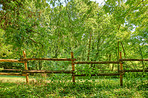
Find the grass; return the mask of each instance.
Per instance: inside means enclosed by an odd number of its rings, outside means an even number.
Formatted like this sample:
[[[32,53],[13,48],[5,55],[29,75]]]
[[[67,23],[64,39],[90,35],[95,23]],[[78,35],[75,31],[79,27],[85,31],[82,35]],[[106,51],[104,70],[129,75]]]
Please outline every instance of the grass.
[[[16,80],[17,78],[17,81],[12,81],[14,82],[8,81],[4,81],[0,80],[0,97],[5,98],[49,98],[60,98],[58,97],[67,98],[72,98],[70,97],[77,98],[89,97],[96,98],[146,98],[148,94],[148,80],[146,79],[142,79],[142,80],[138,78],[128,79],[125,78],[124,81],[124,86],[120,88],[119,79],[113,78],[115,79],[109,78],[111,79],[92,79],[94,80],[81,79],[76,81],[75,86],[69,79],[69,81],[65,79],[63,80],[49,80],[45,81],[41,78],[36,79],[36,81],[35,82],[33,78],[31,78],[29,85],[25,85],[27,84],[23,81],[20,80],[25,79],[21,77],[10,77],[0,76],[1,79],[11,79]]]

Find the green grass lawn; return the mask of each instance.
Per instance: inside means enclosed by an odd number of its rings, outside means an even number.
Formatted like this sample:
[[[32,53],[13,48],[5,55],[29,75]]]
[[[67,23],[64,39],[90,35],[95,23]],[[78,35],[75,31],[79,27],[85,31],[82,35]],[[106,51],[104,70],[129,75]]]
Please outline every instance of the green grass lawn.
[[[70,97],[77,98],[87,97],[100,98],[147,98],[148,92],[148,80],[146,79],[132,78],[134,79],[124,79],[124,86],[122,87],[120,87],[119,79],[117,78],[103,79],[89,79],[91,80],[83,79],[77,79],[77,80],[74,86],[70,79],[68,80],[64,79],[66,80],[52,80],[48,79],[47,81],[43,81],[45,80],[41,78],[36,79],[36,81],[34,81],[34,78],[30,78],[30,82],[28,86],[25,82],[25,78],[24,77],[4,76],[0,76],[1,80],[0,81],[0,98],[13,98],[11,97],[18,98],[47,98],[53,98],[57,97],[72,98]],[[8,80],[12,79],[14,81],[3,81],[5,80],[3,79]]]

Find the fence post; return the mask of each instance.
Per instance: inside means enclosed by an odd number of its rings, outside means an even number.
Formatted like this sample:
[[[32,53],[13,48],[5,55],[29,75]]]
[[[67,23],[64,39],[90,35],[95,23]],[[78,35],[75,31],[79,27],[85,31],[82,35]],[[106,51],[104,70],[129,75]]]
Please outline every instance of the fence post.
[[[28,84],[29,83],[28,74],[26,72],[26,83]],[[26,60],[24,64],[25,66],[25,70],[28,70],[27,66],[27,62]],[[26,58],[26,54],[24,50],[23,52],[24,60]]]
[[[72,60],[72,79],[74,84],[75,82],[75,75],[74,70],[75,72],[74,60]],[[72,51],[71,54],[71,59],[74,59],[74,56]]]
[[[119,42],[118,40],[118,45],[117,46],[118,50],[117,55],[117,60],[119,60],[120,56],[119,58],[120,53],[119,50],[120,52],[119,47]],[[118,74],[119,72],[119,63],[118,65]]]
[[[120,86],[123,86],[123,65],[121,61],[120,62]],[[120,54],[120,59],[122,59],[122,53],[120,51],[120,53],[119,56]]]

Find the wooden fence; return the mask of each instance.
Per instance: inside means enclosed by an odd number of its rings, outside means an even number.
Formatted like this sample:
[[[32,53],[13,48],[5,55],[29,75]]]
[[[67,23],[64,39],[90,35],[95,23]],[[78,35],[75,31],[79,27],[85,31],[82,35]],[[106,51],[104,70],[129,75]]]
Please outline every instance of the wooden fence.
[[[0,75],[8,75],[21,76],[25,76],[26,78],[26,82],[28,85],[29,81],[29,77],[28,79],[29,73],[63,73],[72,74],[72,80],[74,84],[75,82],[75,77],[78,76],[87,76],[87,74],[84,74],[78,75],[74,73],[75,69],[75,64],[120,64],[120,69],[118,73],[105,73],[95,74],[91,74],[91,76],[113,76],[120,75],[120,86],[123,86],[123,76],[125,72],[148,72],[148,70],[123,70],[123,62],[126,61],[148,61],[148,59],[122,59],[122,55],[120,51],[120,57],[119,61],[88,61],[90,62],[86,61],[76,61],[76,59],[74,57],[73,52],[71,52],[71,58],[26,58],[26,54],[24,50],[23,53],[24,58],[20,59],[21,60],[11,59],[0,59],[0,62],[9,62],[24,63],[25,70],[15,69],[4,69],[3,72],[4,70],[11,71],[17,71],[17,73],[12,73],[0,72]],[[61,70],[59,71],[40,70],[28,70],[27,63],[28,61],[32,61],[30,60],[36,61],[34,60],[39,60],[56,61],[71,61],[72,70],[68,71]],[[22,72],[23,73],[18,73],[18,72]]]

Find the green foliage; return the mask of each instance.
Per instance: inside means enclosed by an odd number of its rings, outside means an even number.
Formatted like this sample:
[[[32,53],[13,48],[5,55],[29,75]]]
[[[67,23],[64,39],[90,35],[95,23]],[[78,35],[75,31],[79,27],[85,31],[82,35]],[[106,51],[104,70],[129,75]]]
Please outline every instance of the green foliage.
[[[3,41],[1,46],[3,46],[0,53],[1,57],[4,51],[6,51],[8,56],[11,53],[7,51],[6,46],[8,44],[7,48],[11,48],[13,52],[13,58],[18,58],[22,55],[22,51],[25,50],[27,54],[27,57],[35,58],[36,57],[64,58],[70,58],[70,52],[73,51],[74,53],[74,58],[80,61],[84,60],[95,61],[104,61],[108,60],[112,61],[116,61],[118,57],[118,47],[117,45],[118,41],[122,42],[123,46],[120,45],[119,50],[126,53],[125,58],[147,58],[148,54],[148,50],[147,46],[148,42],[147,38],[148,36],[147,32],[148,28],[147,23],[147,16],[146,18],[147,10],[146,1],[136,0],[106,0],[104,5],[100,6],[95,2],[88,0],[74,0],[65,1],[61,2],[60,0],[48,0],[48,3],[44,0],[25,0],[21,3],[20,0],[8,2],[3,2],[3,9],[0,13],[1,27],[5,33],[1,34],[6,38]],[[33,62],[29,64],[34,68],[44,69],[49,68],[48,64],[52,65],[53,63],[37,62]],[[133,68],[133,64],[140,64],[138,63],[133,63],[130,66],[128,62],[128,68]],[[63,67],[55,66],[59,69]],[[111,68],[112,65],[110,65],[107,69]],[[65,64],[61,63],[62,66]]]
[[[8,57],[12,54],[11,49],[12,51],[12,45],[9,45],[5,43],[5,36],[4,38],[5,31],[1,29],[0,30],[0,51],[1,49],[0,54],[0,58],[3,58]]]

